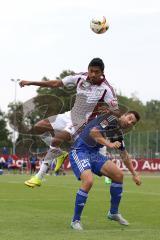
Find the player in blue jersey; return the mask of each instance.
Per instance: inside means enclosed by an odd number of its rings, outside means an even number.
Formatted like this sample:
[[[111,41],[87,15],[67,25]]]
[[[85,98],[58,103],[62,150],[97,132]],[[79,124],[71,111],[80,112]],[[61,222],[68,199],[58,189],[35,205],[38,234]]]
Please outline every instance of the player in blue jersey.
[[[119,119],[114,116],[109,114],[105,114],[100,116],[96,118],[86,125],[84,129],[76,140],[69,155],[72,168],[78,180],[81,180],[81,186],[76,195],[74,215],[71,223],[71,227],[76,230],[83,230],[80,220],[83,209],[87,200],[88,194],[93,184],[93,173],[99,176],[107,176],[112,179],[112,183],[110,187],[111,201],[110,209],[107,215],[109,219],[117,221],[123,225],[129,225],[128,221],[124,219],[118,210],[121,199],[122,192],[123,186],[123,172],[110,160],[104,155],[100,154],[99,150],[104,146],[111,148],[118,149],[120,152],[121,157],[124,163],[128,169],[131,173],[134,181],[137,185],[141,184],[140,176],[136,173],[134,169],[130,158],[125,146],[123,138],[123,130],[131,127],[137,123],[140,119],[139,114],[135,111],[129,111],[121,116]]]

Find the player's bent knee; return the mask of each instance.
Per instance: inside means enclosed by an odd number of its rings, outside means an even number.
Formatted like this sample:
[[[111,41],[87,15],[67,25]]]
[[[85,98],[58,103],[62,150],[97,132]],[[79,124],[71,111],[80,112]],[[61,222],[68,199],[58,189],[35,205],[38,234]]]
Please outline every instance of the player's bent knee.
[[[34,125],[34,129],[36,132],[42,134],[40,133],[44,133],[44,132],[53,130],[51,125],[48,120],[42,120],[38,122]]]
[[[88,179],[86,182],[86,184],[89,186],[87,187],[92,187],[93,183],[93,179]]]
[[[43,163],[44,161],[44,165],[45,163],[49,168],[51,164],[53,160],[54,159],[44,159]]]
[[[118,171],[115,175],[116,179],[116,181],[121,182],[123,182],[123,179],[124,175],[122,171]]]
[[[91,188],[93,184],[93,178],[89,178],[82,181],[82,183],[83,189],[88,192]]]
[[[49,125],[49,124],[46,120],[42,120],[38,122],[33,126],[36,128],[45,127]]]

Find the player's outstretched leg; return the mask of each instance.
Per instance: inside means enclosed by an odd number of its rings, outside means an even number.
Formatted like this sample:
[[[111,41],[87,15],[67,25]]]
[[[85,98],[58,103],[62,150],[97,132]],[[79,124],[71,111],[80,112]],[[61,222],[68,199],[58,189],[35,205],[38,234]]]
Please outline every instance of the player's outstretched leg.
[[[60,148],[50,147],[40,167],[40,169],[37,174],[30,179],[26,181],[25,180],[25,185],[29,187],[32,187],[33,188],[37,186],[41,186],[43,177],[44,177],[53,160],[57,158],[56,157],[61,155],[62,154],[62,150]]]
[[[111,220],[116,221],[120,223],[122,225],[128,226],[129,224],[127,220],[123,218],[121,214],[118,211],[119,206],[121,199],[122,192],[123,186],[123,184],[122,183],[114,182],[114,180],[111,184],[110,189],[111,201],[111,205],[110,210],[107,215],[107,218]]]
[[[71,228],[75,230],[83,230],[83,228],[80,221],[81,220],[81,216],[85,205],[88,197],[88,192],[85,191],[81,189],[80,188],[76,195],[75,205],[74,214],[71,224]]]
[[[107,160],[101,169],[101,173],[105,176],[109,176],[109,177],[112,181],[110,187],[110,193],[111,197],[110,204],[110,209],[107,215],[107,218],[111,220],[116,221],[121,224],[127,226],[129,225],[128,221],[124,219],[120,213],[119,212],[119,207],[121,200],[123,189],[123,173],[112,161],[108,160]]]

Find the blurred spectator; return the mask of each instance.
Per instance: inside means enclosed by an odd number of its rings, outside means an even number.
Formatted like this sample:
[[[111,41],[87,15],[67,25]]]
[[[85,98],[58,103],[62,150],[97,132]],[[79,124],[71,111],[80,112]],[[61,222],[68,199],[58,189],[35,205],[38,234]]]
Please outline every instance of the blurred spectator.
[[[8,148],[7,147],[3,147],[2,150],[2,154],[7,155],[8,155]]]
[[[6,168],[5,167],[5,160],[3,156],[1,156],[0,159],[0,169]]]
[[[30,158],[30,166],[31,166],[30,170],[30,174],[34,174],[36,171],[36,164],[38,160],[36,155],[32,155]]]
[[[8,171],[12,170],[13,160],[12,156],[10,155],[9,154],[7,161],[6,162]]]
[[[27,167],[27,166],[26,162],[24,158],[21,159],[22,161],[20,169],[20,173],[23,174],[25,171],[26,173]]]

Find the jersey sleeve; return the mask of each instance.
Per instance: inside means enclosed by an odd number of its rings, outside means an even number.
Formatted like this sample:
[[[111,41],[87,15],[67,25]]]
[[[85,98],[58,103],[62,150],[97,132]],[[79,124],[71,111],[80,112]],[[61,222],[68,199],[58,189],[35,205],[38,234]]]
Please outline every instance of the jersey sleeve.
[[[62,79],[62,81],[64,85],[64,86],[68,87],[67,86],[69,87],[77,85],[77,83],[81,76],[79,75],[69,75],[71,76],[66,76],[66,77]]]
[[[104,97],[104,102],[108,104],[106,105],[108,105],[110,110],[117,110],[119,109],[118,105],[118,101],[115,93],[113,89],[114,88],[109,87],[108,86],[107,91]]]

